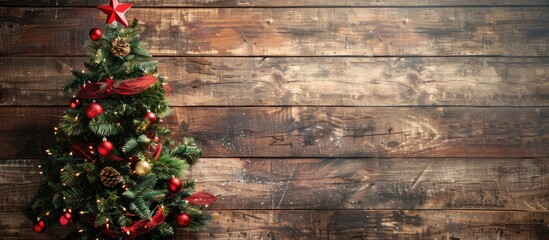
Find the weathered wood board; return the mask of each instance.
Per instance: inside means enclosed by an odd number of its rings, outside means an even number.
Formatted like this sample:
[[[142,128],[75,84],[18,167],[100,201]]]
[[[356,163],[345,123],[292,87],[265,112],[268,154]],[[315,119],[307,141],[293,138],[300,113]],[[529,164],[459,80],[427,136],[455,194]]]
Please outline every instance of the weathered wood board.
[[[207,9],[169,8],[134,9],[128,14],[128,18],[138,17],[143,23],[141,28],[144,39],[153,54],[169,56],[183,55],[218,56],[426,56],[460,56],[464,55],[487,56],[549,56],[549,7],[507,8],[468,8],[287,8],[211,8]],[[92,8],[0,8],[0,14],[4,19],[0,44],[0,55],[30,55],[34,56],[69,55],[83,55],[82,43],[88,38],[88,31],[104,19],[104,14]]]
[[[476,1],[464,0],[447,0],[443,1],[421,0],[408,1],[406,0],[378,0],[374,1],[360,0],[340,0],[336,1],[326,0],[301,0],[297,1],[293,0],[187,0],[183,1],[179,0],[134,0],[130,1],[126,1],[134,4],[134,8],[143,7],[338,7],[352,7],[415,7],[422,6],[426,7],[431,6],[549,6],[548,0],[480,0]],[[103,0],[0,0],[0,6],[10,6],[27,7],[34,6],[51,7],[68,6],[72,7],[91,6],[98,6],[107,3]]]
[[[203,150],[206,157],[549,157],[549,107],[495,108],[463,107],[384,107],[232,107],[175,107],[173,116],[164,119],[168,127],[173,130],[174,139],[181,139],[185,136],[193,136]],[[41,157],[48,144],[53,144],[53,128],[65,107],[4,107],[0,114],[0,158],[26,158]]]
[[[515,211],[486,211],[464,210],[455,211],[409,210],[404,211],[382,210],[368,211],[364,210],[352,211],[345,210],[323,211],[301,210],[210,210],[213,219],[203,232],[193,233],[178,232],[178,239],[370,239],[374,240],[393,239],[504,239],[514,240],[535,239],[547,239],[549,235],[549,213],[537,212],[538,213]],[[59,235],[67,231],[56,227],[43,234],[37,234],[30,230],[32,226],[23,216],[9,212],[0,212],[0,235],[6,240],[25,239],[29,240],[42,239],[60,239]]]
[[[194,165],[185,179],[198,181],[198,190],[216,194],[219,200],[210,208],[215,209],[371,209],[379,210],[388,209],[402,210],[419,209],[489,209],[535,211],[548,211],[549,203],[549,159],[512,159],[476,158],[467,159],[453,158],[395,158],[309,159],[305,158],[291,159],[269,159],[203,158]],[[43,180],[40,176],[38,167],[43,161],[38,159],[0,160],[0,211],[17,211],[32,197]]]
[[[120,0],[136,4],[125,16],[140,19],[143,41],[159,61],[159,69],[175,89],[170,98],[175,114],[163,121],[173,131],[175,140],[192,134],[206,155],[188,172],[187,179],[198,180],[198,189],[216,194],[220,200],[209,209],[213,219],[202,233],[179,232],[180,239],[549,239],[549,0],[413,0],[299,0],[185,0]],[[109,2],[105,0],[0,0],[0,174],[0,239],[59,239],[68,229],[52,227],[47,234],[34,234],[30,222],[17,211],[35,192],[41,180],[37,166],[44,158],[43,151],[53,144],[53,129],[67,104],[68,96],[61,91],[73,68],[80,69],[87,53],[82,46],[91,28],[102,26],[106,16],[93,7]]]
[[[174,91],[170,97],[171,106],[367,106],[430,106],[434,105],[457,106],[549,106],[549,58],[476,58],[472,57],[456,58],[337,58],[325,57],[313,58],[291,57],[260,58],[210,57],[205,58],[185,57],[160,57],[159,62],[159,72],[167,77]],[[70,69],[81,69],[86,58],[78,57],[8,57],[0,60],[0,105],[29,106],[66,105],[69,97],[62,92],[63,87],[71,78]]]

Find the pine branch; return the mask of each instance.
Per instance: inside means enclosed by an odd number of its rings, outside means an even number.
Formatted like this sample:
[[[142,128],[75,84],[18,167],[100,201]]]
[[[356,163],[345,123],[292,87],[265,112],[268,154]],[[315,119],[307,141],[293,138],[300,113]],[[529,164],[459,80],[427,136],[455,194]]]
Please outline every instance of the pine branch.
[[[183,172],[187,169],[189,165],[184,161],[182,159],[165,154],[162,154],[159,158],[154,164],[153,171],[158,178],[162,180],[168,180],[175,176],[179,178],[183,178]]]
[[[68,205],[79,205],[86,201],[90,198],[89,191],[91,189],[82,185],[74,185],[76,186],[69,187],[62,191],[61,192],[65,198],[65,203]]]
[[[170,155],[175,156],[177,156],[186,159],[188,163],[192,164],[193,163],[197,161],[202,155],[201,149],[198,148],[193,138],[188,137],[184,139],[184,144],[181,144],[171,151]]]
[[[93,185],[94,184],[97,182],[99,173],[97,168],[96,165],[90,162],[84,162],[83,164],[83,168],[86,173],[86,177],[89,183]]]
[[[166,194],[165,190],[155,190],[151,191],[148,191],[142,194],[144,200],[148,202],[156,202],[160,203],[161,202],[165,199],[166,195]]]
[[[93,119],[89,122],[89,129],[94,133],[99,136],[104,136],[102,137],[115,135],[121,133],[123,130],[120,124],[119,123],[115,123],[111,121],[106,120],[107,117],[103,117],[103,116],[108,114],[103,114]]]
[[[85,132],[86,127],[85,126],[84,118],[79,115],[76,113],[67,110],[66,115],[64,115],[61,119],[61,120],[59,124],[59,129],[67,135],[72,137],[77,136]]]
[[[72,186],[78,183],[80,179],[79,177],[81,173],[79,169],[78,169],[72,164],[69,164],[65,165],[61,172],[60,177],[61,182],[66,186]]]
[[[126,142],[122,148],[122,152],[125,153],[127,153],[135,149],[138,145],[138,144],[137,140],[132,138],[127,141]]]
[[[130,204],[130,209],[134,211],[139,217],[149,220],[152,216],[151,212],[148,205],[143,198],[138,197],[131,203]]]
[[[162,239],[166,239],[171,237],[174,236],[175,232],[173,227],[167,223],[162,223],[159,227],[158,225],[158,230]]]

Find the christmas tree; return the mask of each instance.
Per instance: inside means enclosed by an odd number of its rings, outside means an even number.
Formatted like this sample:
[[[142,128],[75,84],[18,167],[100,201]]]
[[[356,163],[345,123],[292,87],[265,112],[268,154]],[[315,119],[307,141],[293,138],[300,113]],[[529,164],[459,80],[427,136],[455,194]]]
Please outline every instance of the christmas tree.
[[[171,90],[157,71],[157,63],[141,44],[138,32],[138,20],[127,22],[123,14],[132,4],[120,4],[115,0],[111,0],[110,4],[97,7],[108,15],[104,30],[95,28],[90,31],[90,40],[86,45],[90,52],[90,59],[83,64],[88,71],[73,71],[74,78],[64,90],[77,94],[70,100],[70,107],[64,113],[55,129],[56,147],[46,151],[50,158],[40,167],[45,180],[38,193],[23,211],[34,223],[34,231],[42,233],[47,225],[72,226],[73,231],[67,235],[67,239],[169,239],[174,237],[177,228],[193,231],[201,229],[207,219],[202,209],[216,200],[214,196],[201,192],[194,192],[195,181],[183,181],[184,171],[202,155],[191,138],[184,138],[182,144],[176,144],[170,138],[170,131],[162,125],[162,119],[170,114],[167,98]]]

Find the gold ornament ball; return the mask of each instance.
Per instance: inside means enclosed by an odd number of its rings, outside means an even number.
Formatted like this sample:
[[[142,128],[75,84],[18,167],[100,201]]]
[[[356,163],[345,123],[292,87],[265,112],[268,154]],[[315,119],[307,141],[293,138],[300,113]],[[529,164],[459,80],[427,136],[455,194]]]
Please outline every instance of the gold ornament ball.
[[[149,174],[151,172],[152,168],[149,162],[148,161],[140,160],[135,166],[135,172],[140,176],[145,176]]]

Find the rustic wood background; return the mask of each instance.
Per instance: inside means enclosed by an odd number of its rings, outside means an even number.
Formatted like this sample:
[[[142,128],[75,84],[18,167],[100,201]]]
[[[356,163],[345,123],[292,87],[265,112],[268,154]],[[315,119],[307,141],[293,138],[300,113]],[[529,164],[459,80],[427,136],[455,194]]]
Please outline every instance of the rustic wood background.
[[[204,232],[189,234],[180,232],[179,239],[437,239],[549,239],[549,0],[299,0],[136,0],[126,17],[140,19],[144,41],[160,62],[160,73],[168,77],[175,90],[170,99],[176,113],[167,122],[177,137],[195,135],[206,156],[193,167],[188,179],[198,179],[200,189],[219,195],[219,201],[210,209],[213,219]],[[93,8],[107,0],[0,0],[0,239],[56,239],[63,229],[52,229],[46,234],[33,234],[30,223],[18,211],[35,192],[40,180],[37,165],[42,161],[44,148],[52,144],[52,131],[69,98],[60,89],[70,78],[70,69],[80,69],[87,54],[82,47],[90,29],[102,25],[105,15]]]

